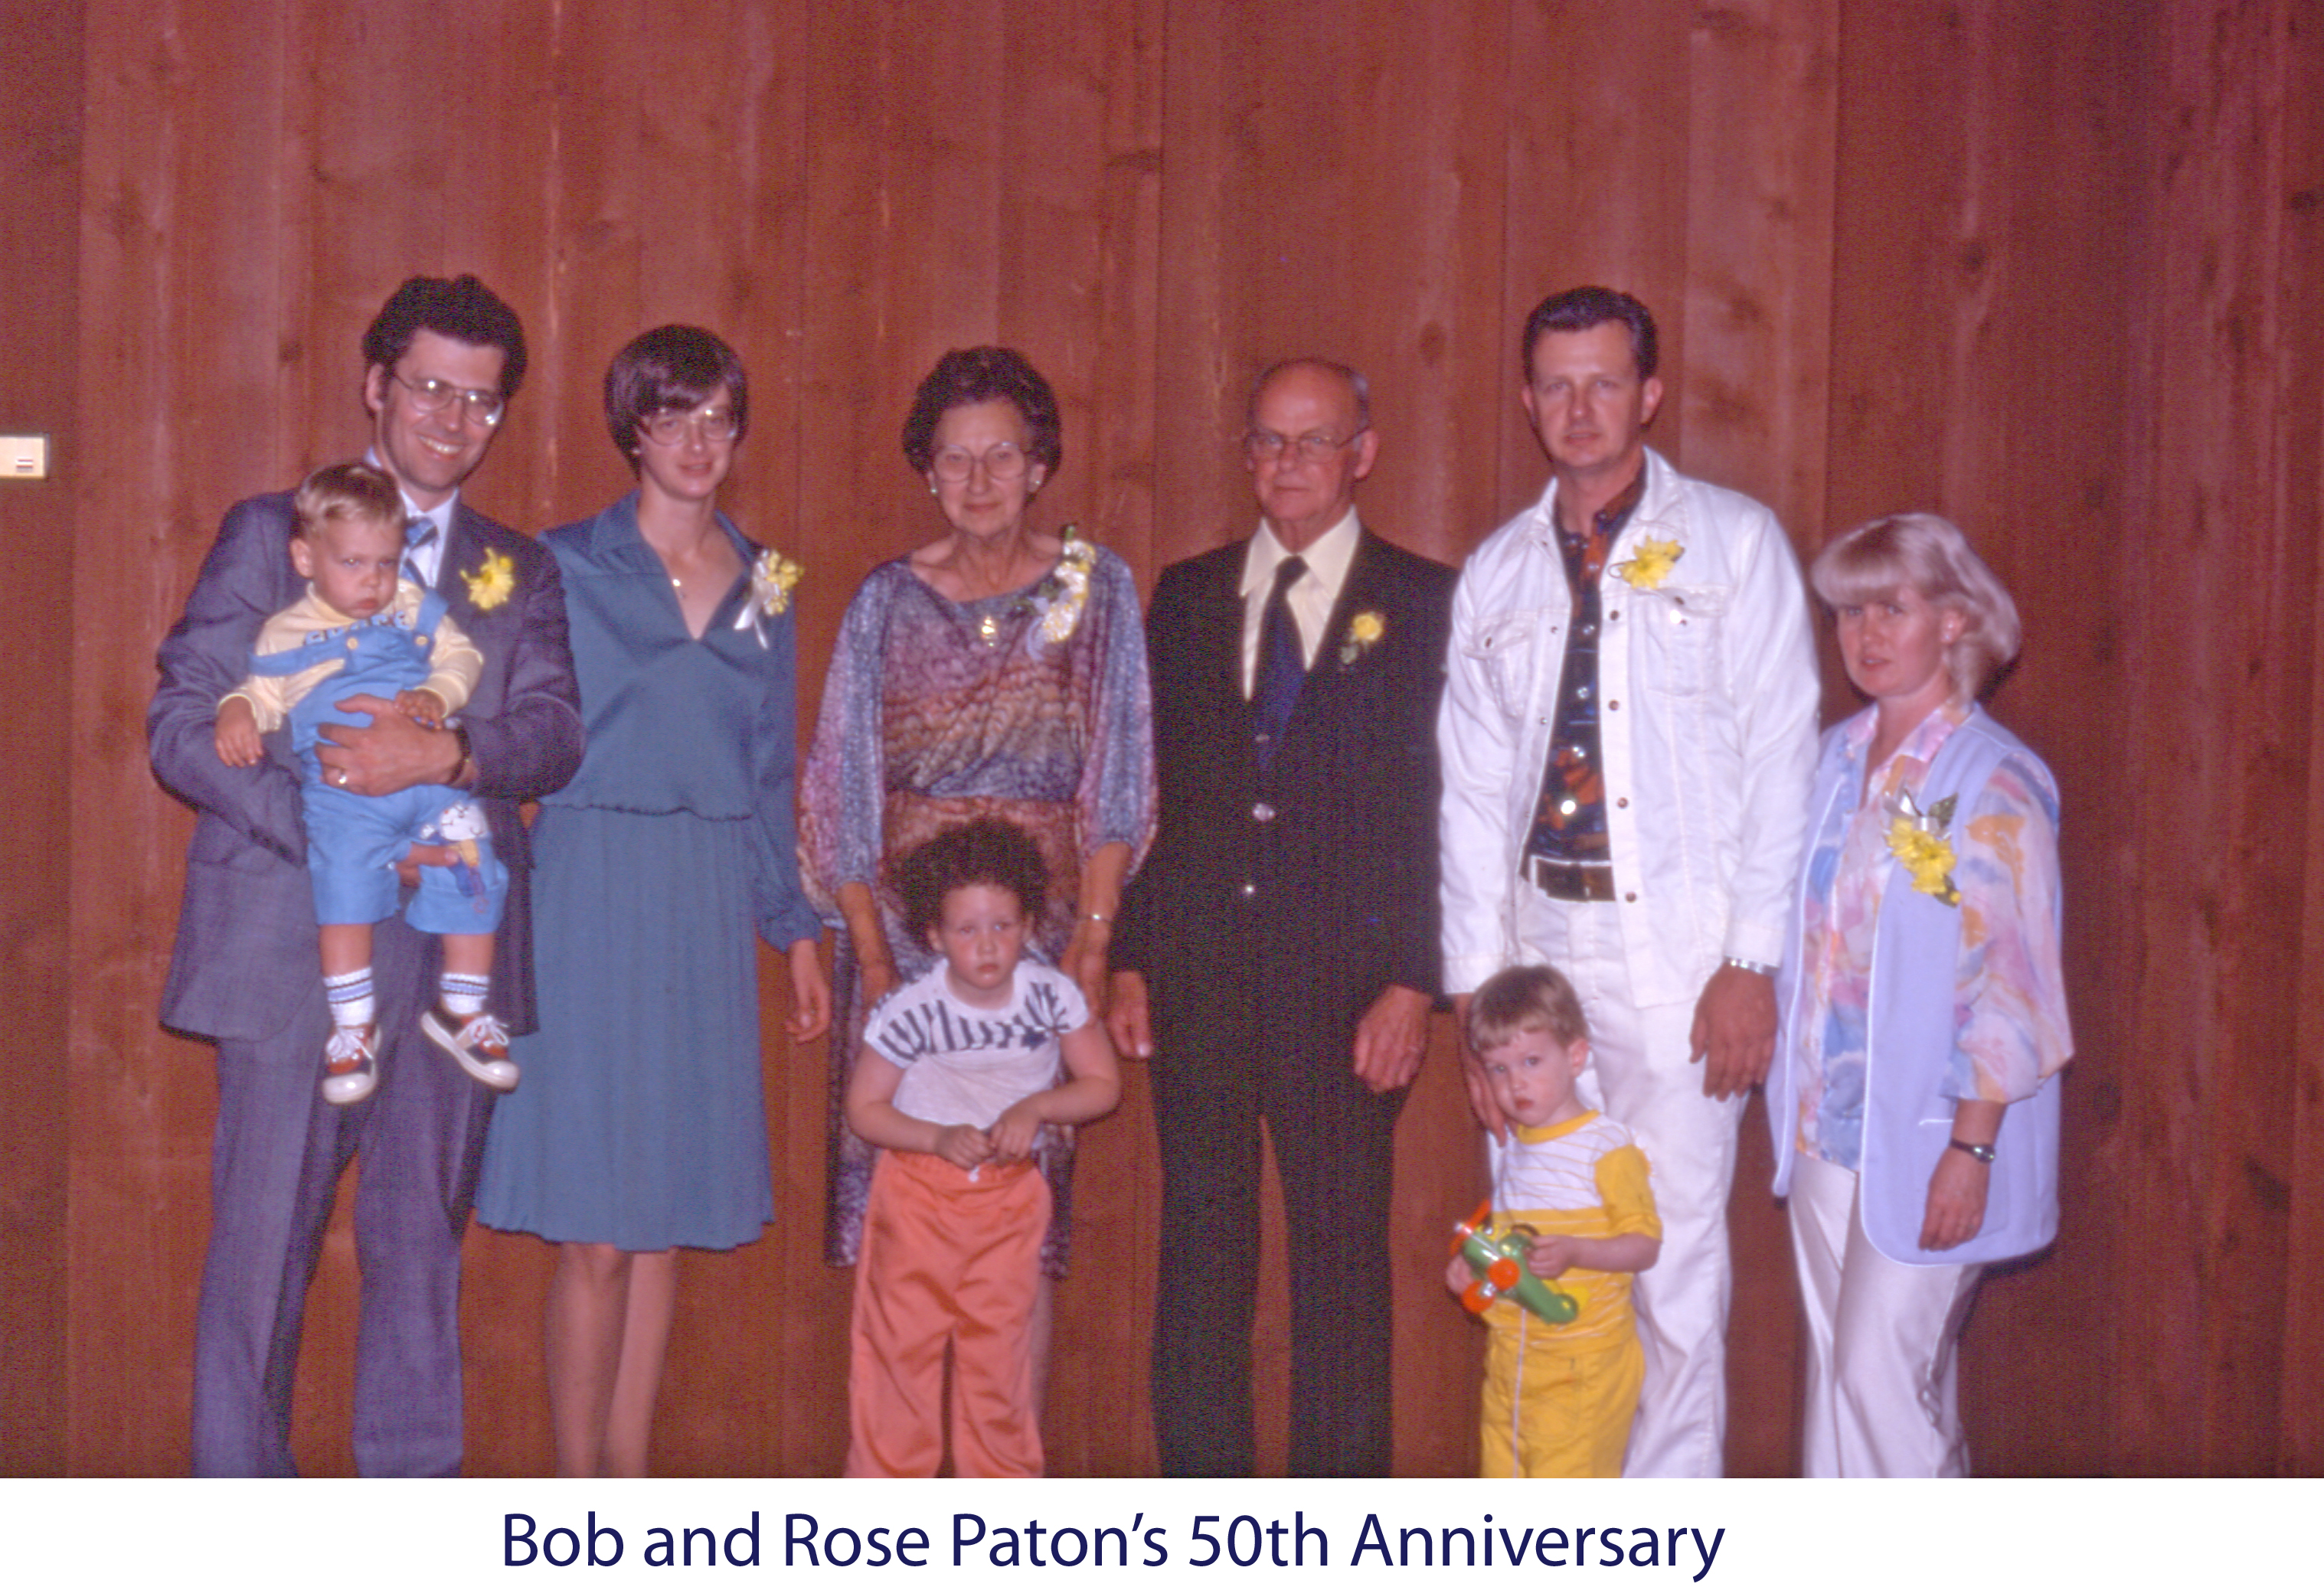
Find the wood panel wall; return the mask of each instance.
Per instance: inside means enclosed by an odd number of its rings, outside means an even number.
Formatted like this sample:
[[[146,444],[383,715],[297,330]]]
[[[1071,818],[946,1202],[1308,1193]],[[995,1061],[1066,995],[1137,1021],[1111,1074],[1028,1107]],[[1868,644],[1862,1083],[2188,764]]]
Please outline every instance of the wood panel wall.
[[[8,866],[0,988],[15,1020],[0,1099],[6,1348],[0,1470],[181,1472],[214,1090],[208,1052],[154,1026],[189,820],[150,780],[140,731],[152,661],[225,505],[362,445],[356,338],[404,273],[477,271],[525,317],[535,370],[473,493],[485,511],[535,530],[591,511],[627,484],[598,416],[604,362],[640,328],[690,318],[726,334],[751,364],[754,423],[729,500],[750,528],[800,559],[804,699],[860,576],[940,527],[895,438],[912,383],[945,346],[997,339],[1024,347],[1065,400],[1067,461],[1043,509],[1118,548],[1141,576],[1248,529],[1253,512],[1232,444],[1250,374],[1274,356],[1318,350],[1369,370],[1384,446],[1366,516],[1404,544],[1452,561],[1540,488],[1545,468],[1513,401],[1517,326],[1545,291],[1592,279],[1631,288],[1658,310],[1672,392],[1655,438],[1686,467],[1774,503],[1803,553],[1874,512],[1933,507],[1964,522],[2024,604],[2030,642],[1997,708],[2052,761],[2068,800],[2069,969],[2081,1054],[2069,1079],[2064,1230],[2056,1251],[1987,1283],[1967,1339],[1968,1414],[1982,1468],[2006,1472],[2324,1472],[2324,753],[2312,733],[2324,348],[2324,47],[2308,0],[1973,0],[1922,7],[1843,1],[958,0],[940,5],[575,0],[564,5],[5,3],[12,317],[0,328],[0,420],[60,435],[59,483],[0,488],[13,577],[0,599],[40,663],[0,763],[32,841]],[[816,1262],[825,1054],[785,1043],[770,978],[768,1067],[781,1221],[745,1252],[689,1259],[656,1455],[676,1473],[835,1472],[844,1439],[844,1279]],[[1150,1471],[1144,1371],[1157,1194],[1146,1092],[1136,1074],[1121,1114],[1089,1133],[1047,1428],[1059,1472]],[[1472,1140],[1443,1030],[1398,1139],[1397,1469],[1465,1472],[1475,1333],[1434,1286],[1443,1226],[1477,1188]],[[539,1343],[545,1248],[476,1229],[466,1272],[471,1471],[530,1472],[549,1461]],[[1754,1132],[1730,1216],[1739,1244],[1732,1469],[1791,1470],[1795,1349],[1787,1250]],[[341,1216],[310,1308],[294,1442],[306,1470],[347,1471],[353,1243]],[[1261,1315],[1263,1403],[1282,1415],[1280,1301]]]

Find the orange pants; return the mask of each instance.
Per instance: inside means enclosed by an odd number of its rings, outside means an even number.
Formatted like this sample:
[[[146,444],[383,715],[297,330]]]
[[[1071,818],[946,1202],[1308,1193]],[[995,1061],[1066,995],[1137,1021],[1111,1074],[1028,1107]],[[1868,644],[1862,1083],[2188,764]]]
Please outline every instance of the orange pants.
[[[1034,1405],[1029,1322],[1038,1281],[1039,1251],[1052,1212],[1048,1184],[1030,1161],[983,1166],[975,1177],[931,1154],[883,1151],[870,1185],[853,1308],[850,1381],[851,1442],[844,1470],[849,1477],[925,1477],[936,1474],[943,1451],[940,1398],[946,1344],[953,1350],[952,1429],[954,1472],[962,1477],[1038,1477],[1044,1472],[1044,1454]]]

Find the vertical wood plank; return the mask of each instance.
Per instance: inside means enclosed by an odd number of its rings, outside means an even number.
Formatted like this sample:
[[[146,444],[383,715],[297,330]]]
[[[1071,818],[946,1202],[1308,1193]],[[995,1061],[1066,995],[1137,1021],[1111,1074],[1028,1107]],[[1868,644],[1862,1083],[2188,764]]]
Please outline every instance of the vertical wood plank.
[[[2313,652],[2304,715],[2310,726],[2305,780],[2306,831],[2298,979],[2292,990],[2299,1020],[2293,1047],[2292,1135],[2285,1176],[2291,1204],[2285,1275],[2283,1417],[2275,1470],[2284,1475],[2324,1473],[2324,888],[2316,884],[2324,874],[2324,738],[2312,731],[2319,700],[2324,700],[2324,651],[2313,640],[2324,624],[2324,591],[2310,583],[2306,628]],[[2324,129],[2308,108],[2324,101],[2324,33],[2304,22],[2300,7],[2287,5],[2278,32],[2282,167],[2269,198],[2281,206],[2283,226],[2277,270],[2285,295],[2277,396],[2282,469],[2279,496],[2287,536],[2314,544],[2324,536],[2324,419],[2317,397],[2324,386]]]
[[[152,787],[141,733],[153,645],[174,614],[224,504],[271,463],[278,362],[274,335],[246,333],[275,318],[272,186],[263,180],[234,207],[195,198],[244,173],[269,170],[278,113],[273,18],[251,18],[236,54],[181,8],[91,5],[86,11],[88,111],[81,236],[83,449],[77,516],[109,529],[76,543],[72,607],[77,635],[69,770],[78,813],[71,837],[72,1017],[67,1060],[69,1087],[69,1454],[74,1472],[166,1473],[184,1467],[195,1289],[206,1232],[207,1136],[213,1082],[206,1050],[163,1037],[152,1018],[172,928],[187,822]]]
[[[8,312],[0,321],[0,429],[50,436],[50,479],[0,482],[0,542],[9,547],[11,576],[0,588],[0,627],[18,638],[17,707],[0,732],[0,796],[28,841],[11,862],[0,903],[0,1005],[10,1010],[18,1031],[0,1087],[0,1338],[7,1341],[8,1370],[0,1374],[0,1472],[61,1477],[68,1468],[68,1064],[55,1032],[70,1028],[70,778],[60,775],[60,724],[73,721],[75,488],[83,472],[78,418],[79,279],[84,65],[81,9],[13,1],[0,10],[0,34],[12,42],[0,78],[0,175],[13,200],[0,215],[0,250],[14,264]]]

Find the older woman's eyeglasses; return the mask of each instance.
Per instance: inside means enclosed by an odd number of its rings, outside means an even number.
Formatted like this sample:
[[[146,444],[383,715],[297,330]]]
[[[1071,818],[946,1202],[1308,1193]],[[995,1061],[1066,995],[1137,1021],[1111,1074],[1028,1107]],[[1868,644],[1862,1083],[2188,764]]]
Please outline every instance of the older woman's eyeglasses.
[[[1024,451],[1010,442],[1000,442],[979,456],[959,447],[948,447],[935,453],[930,468],[937,478],[951,484],[964,482],[981,466],[989,479],[998,482],[1012,481],[1024,475],[1028,462]]]
[[[731,407],[707,406],[700,409],[664,408],[641,416],[637,427],[659,445],[678,445],[686,439],[689,430],[698,430],[706,440],[717,443],[731,439],[739,432],[736,416]]]
[[[1244,435],[1243,443],[1247,455],[1255,461],[1278,461],[1289,455],[1309,463],[1323,463],[1361,436],[1365,430],[1360,428],[1343,438],[1335,438],[1324,431],[1313,431],[1294,438],[1267,429],[1252,429]]]
[[[438,378],[426,377],[415,382],[390,370],[390,378],[410,392],[412,408],[422,413],[438,413],[457,402],[462,419],[487,429],[495,427],[505,411],[505,399],[499,392],[478,389],[463,389]]]

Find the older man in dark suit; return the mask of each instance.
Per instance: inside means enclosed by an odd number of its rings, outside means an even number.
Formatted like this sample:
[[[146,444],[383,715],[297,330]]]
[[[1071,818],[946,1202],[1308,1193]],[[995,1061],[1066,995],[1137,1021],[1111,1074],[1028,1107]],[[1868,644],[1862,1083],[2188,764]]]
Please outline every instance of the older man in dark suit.
[[[1389,1466],[1390,1278],[1386,1239],[1394,1123],[1421,1059],[1439,971],[1435,805],[1440,786],[1434,733],[1455,574],[1374,536],[1358,521],[1353,496],[1378,454],[1362,377],[1336,363],[1300,358],[1269,369],[1253,391],[1244,448],[1263,520],[1254,535],[1165,570],[1148,616],[1161,809],[1158,843],[1128,896],[1114,953],[1112,1032],[1123,1051],[1151,1055],[1165,1185],[1152,1389],[1162,1471],[1170,1475],[1240,1475],[1251,1472],[1250,1342],[1258,1259],[1261,1120],[1277,1157],[1289,1226],[1292,1326],[1290,1469],[1295,1475],[1383,1475]]]
[[[431,1001],[440,946],[392,918],[375,928],[374,972],[386,1054],[374,1093],[344,1109],[322,1101],[318,1086],[328,1029],[296,770],[284,734],[257,767],[227,768],[212,746],[216,706],[243,678],[261,623],[302,593],[287,550],[292,513],[288,493],[248,499],[230,509],[179,622],[162,644],[148,728],[152,764],[162,783],[199,811],[161,1021],[217,1043],[220,1098],[213,1158],[212,1222],[196,1342],[192,1465],[197,1475],[290,1475],[290,1407],[305,1302],[342,1168],[358,1156],[355,1229],[362,1299],[354,1413],[355,1463],[365,1475],[457,1474],[462,1458],[461,1375],[457,1337],[459,1250],[492,1094],[419,1036],[418,1015]],[[374,422],[369,459],[397,479],[410,521],[406,575],[438,590],[485,663],[473,695],[455,722],[430,729],[380,699],[355,697],[350,708],[373,714],[370,728],[326,727],[325,775],[357,794],[384,794],[425,782],[470,789],[484,806],[512,884],[497,948],[494,1008],[512,1031],[532,1028],[527,836],[517,802],[557,789],[577,768],[583,739],[561,589],[549,555],[459,502],[460,486],[484,457],[525,367],[523,334],[514,313],[475,278],[407,280],[365,333],[364,401]]]

